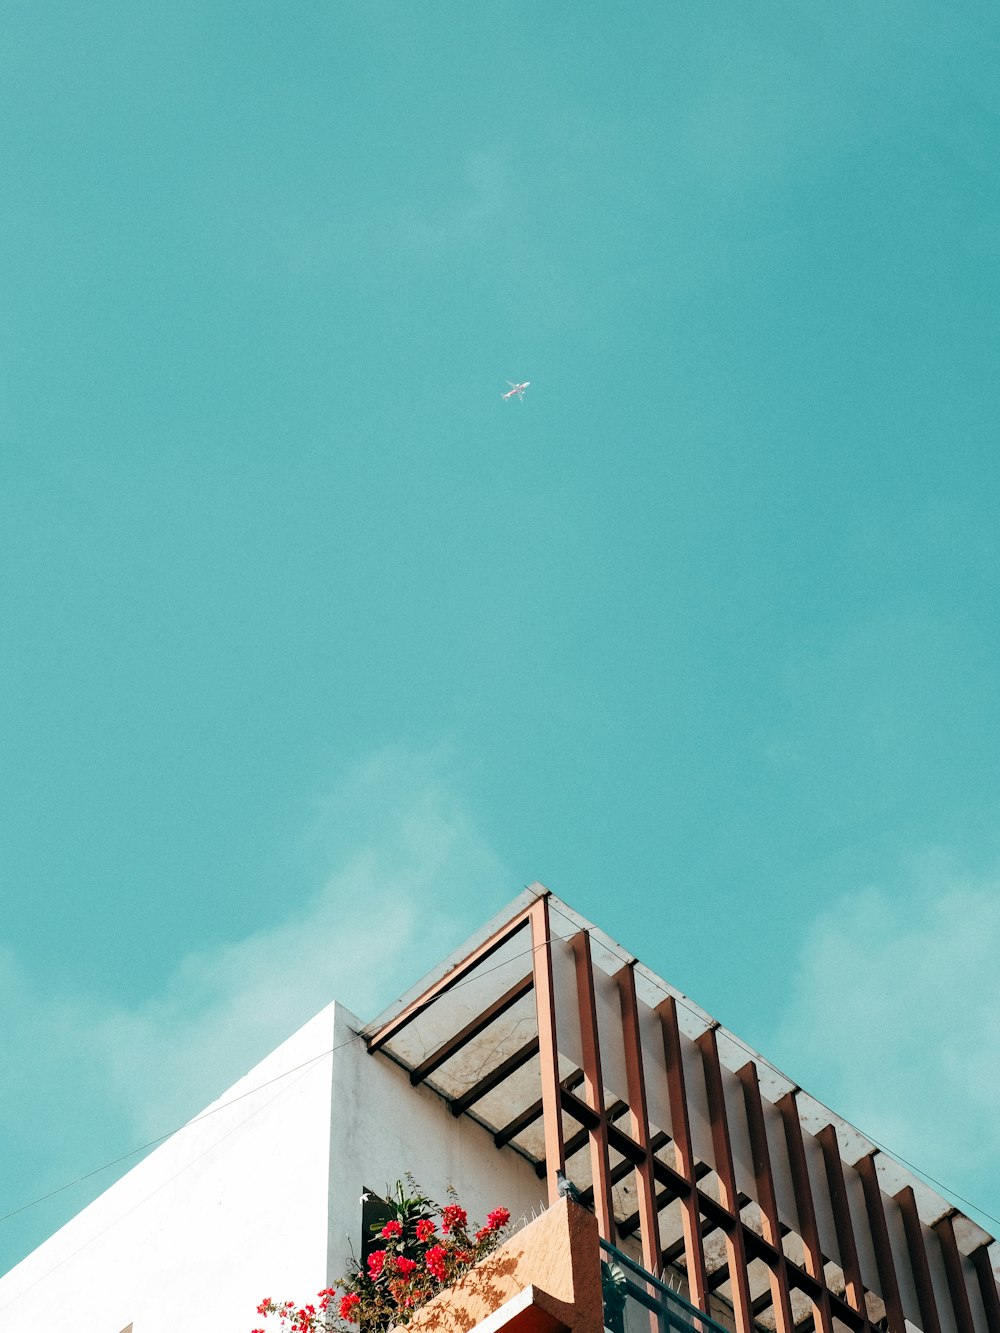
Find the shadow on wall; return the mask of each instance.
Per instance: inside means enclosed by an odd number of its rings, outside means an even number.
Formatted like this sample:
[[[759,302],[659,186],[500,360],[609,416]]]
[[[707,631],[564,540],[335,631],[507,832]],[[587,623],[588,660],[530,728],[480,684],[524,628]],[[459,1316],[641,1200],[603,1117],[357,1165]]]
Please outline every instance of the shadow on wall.
[[[414,1333],[467,1333],[510,1305],[510,1319],[498,1318],[494,1330],[536,1330],[562,1328],[577,1333],[603,1333],[600,1251],[596,1217],[578,1205],[564,1198],[520,1231],[447,1290],[442,1292],[418,1312],[406,1328]]]

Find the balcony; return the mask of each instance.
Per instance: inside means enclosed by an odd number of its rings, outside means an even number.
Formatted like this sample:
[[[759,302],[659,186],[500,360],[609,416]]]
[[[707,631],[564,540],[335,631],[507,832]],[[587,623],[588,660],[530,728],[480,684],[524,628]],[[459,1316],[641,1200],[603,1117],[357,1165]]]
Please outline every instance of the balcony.
[[[600,1240],[604,1323],[606,1333],[729,1333],[725,1329],[612,1245]]]
[[[406,1333],[730,1333],[619,1250],[599,1239],[596,1217],[578,1205],[564,1198],[513,1235],[508,1241],[418,1311],[406,1327]]]

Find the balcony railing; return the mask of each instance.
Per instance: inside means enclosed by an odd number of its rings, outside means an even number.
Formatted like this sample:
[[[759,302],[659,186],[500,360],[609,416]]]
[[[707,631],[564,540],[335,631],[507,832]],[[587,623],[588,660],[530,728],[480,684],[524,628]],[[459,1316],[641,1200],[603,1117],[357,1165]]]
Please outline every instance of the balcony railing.
[[[730,1333],[724,1327],[706,1315],[627,1256],[610,1244],[601,1239],[604,1325],[612,1333]]]

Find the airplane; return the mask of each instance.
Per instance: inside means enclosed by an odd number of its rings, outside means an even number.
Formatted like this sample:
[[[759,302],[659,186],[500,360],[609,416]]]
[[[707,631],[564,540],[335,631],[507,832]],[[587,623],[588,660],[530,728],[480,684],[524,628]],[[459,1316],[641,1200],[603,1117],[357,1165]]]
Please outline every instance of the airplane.
[[[523,397],[525,390],[530,386],[530,381],[517,384],[508,380],[507,383],[511,386],[509,392],[503,393],[501,397],[505,400],[513,398],[516,395],[519,400],[523,402]]]

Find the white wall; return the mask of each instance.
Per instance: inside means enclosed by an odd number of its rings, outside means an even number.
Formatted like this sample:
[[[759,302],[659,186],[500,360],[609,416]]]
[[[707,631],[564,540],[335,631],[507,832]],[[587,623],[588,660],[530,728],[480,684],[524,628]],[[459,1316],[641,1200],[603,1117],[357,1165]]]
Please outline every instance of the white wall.
[[[380,1054],[368,1055],[362,1042],[349,1040],[361,1023],[339,1006],[336,1012],[330,1193],[330,1282],[347,1271],[349,1255],[348,1238],[358,1254],[361,1240],[361,1192],[366,1186],[380,1193],[410,1172],[426,1194],[445,1204],[447,1185],[453,1184],[472,1219],[482,1222],[490,1209],[501,1204],[510,1209],[514,1223],[541,1210],[547,1188],[529,1163],[508,1147],[497,1151],[491,1135],[467,1116],[453,1117],[445,1102],[429,1089],[411,1087],[407,1073]]]
[[[27,1333],[41,1327],[73,1328],[73,1333],[117,1333],[132,1322],[135,1333],[246,1333],[259,1322],[254,1309],[263,1296],[287,1290],[317,1291],[325,1276],[333,1009],[330,1005],[212,1105],[224,1108],[198,1118],[148,1157],[0,1280],[0,1333]],[[327,1051],[306,1068],[264,1087],[260,1085]]]
[[[497,1204],[509,1207],[515,1222],[540,1210],[545,1188],[530,1165],[510,1149],[496,1150],[491,1135],[466,1117],[454,1118],[443,1101],[425,1088],[411,1088],[407,1074],[381,1055],[369,1056],[356,1033],[360,1023],[343,1008],[331,1004],[199,1116],[149,1156],[0,1280],[0,1333],[34,1333],[40,1325],[72,1329],[74,1333],[117,1333],[131,1324],[135,1333],[247,1333],[261,1322],[254,1310],[263,1296],[304,1302],[347,1270],[351,1244],[360,1252],[362,1190],[367,1186],[380,1192],[410,1171],[426,1192],[444,1204],[451,1183],[476,1222]]]

